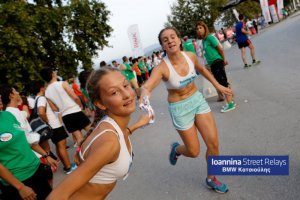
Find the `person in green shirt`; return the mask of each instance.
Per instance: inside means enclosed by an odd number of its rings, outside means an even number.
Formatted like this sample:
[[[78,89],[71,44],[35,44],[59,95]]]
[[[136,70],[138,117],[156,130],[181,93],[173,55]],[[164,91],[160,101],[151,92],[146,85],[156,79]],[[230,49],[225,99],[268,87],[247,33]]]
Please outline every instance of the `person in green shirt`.
[[[184,40],[183,47],[185,52],[186,51],[194,53],[196,56],[197,54],[195,48],[195,47],[192,40],[188,40],[190,39],[186,36],[182,39]]]
[[[141,76],[142,76],[144,83],[147,79],[147,77],[146,74],[147,70],[146,65],[145,66],[144,60],[142,56],[139,56],[138,59],[138,68],[139,68],[141,72]]]
[[[203,52],[206,60],[211,69],[211,71],[215,78],[217,80],[219,84],[225,87],[230,88],[229,83],[228,83],[226,74],[225,67],[228,63],[228,62],[225,58],[224,52],[221,46],[218,41],[213,35],[209,34],[209,30],[206,24],[205,23],[200,21],[196,25],[196,30],[198,37],[203,40],[202,41]],[[232,95],[231,94],[229,95],[225,95],[225,96],[227,103],[221,110],[222,113],[230,111],[236,108],[236,105]]]
[[[123,64],[120,65],[119,68],[120,69],[122,73],[125,77],[130,83],[131,85],[134,89],[138,97],[139,95],[139,87],[136,79],[134,73],[134,71],[129,63],[129,61],[127,57],[125,56],[121,59],[123,60]]]
[[[9,112],[3,110],[0,114],[0,188],[1,192],[0,197],[1,200],[7,200],[36,199],[40,200],[45,199],[52,189],[48,181],[48,180],[52,174],[51,168],[47,165],[41,164],[39,159],[32,151],[28,142],[27,141],[24,130],[20,126],[20,124],[14,116]],[[42,156],[47,160],[48,154]]]

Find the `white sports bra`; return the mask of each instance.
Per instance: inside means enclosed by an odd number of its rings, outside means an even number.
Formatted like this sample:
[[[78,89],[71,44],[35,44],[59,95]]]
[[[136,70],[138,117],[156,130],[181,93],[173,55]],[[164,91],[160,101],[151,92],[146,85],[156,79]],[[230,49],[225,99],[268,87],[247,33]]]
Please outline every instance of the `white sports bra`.
[[[93,183],[102,184],[109,184],[114,182],[118,179],[123,177],[123,179],[127,178],[132,162],[133,156],[132,150],[132,146],[130,140],[129,141],[130,143],[131,153],[128,151],[124,137],[124,135],[117,123],[111,118],[107,116],[102,120],[101,120],[97,127],[103,122],[105,122],[109,123],[113,126],[115,130],[109,129],[104,130],[95,136],[90,142],[84,150],[83,153],[80,150],[79,155],[82,160],[84,160],[84,155],[88,149],[97,138],[108,131],[112,131],[113,132],[118,136],[120,144],[120,151],[119,156],[115,162],[106,165],[99,171],[97,173],[89,182]]]
[[[164,60],[168,67],[169,71],[169,80],[164,82],[166,86],[167,89],[179,89],[183,88],[189,84],[194,81],[194,80],[197,76],[194,66],[193,62],[191,60],[185,53],[186,52],[181,52],[182,54],[185,58],[187,62],[189,67],[189,71],[187,75],[183,77],[178,74],[173,67],[167,55],[164,59]]]

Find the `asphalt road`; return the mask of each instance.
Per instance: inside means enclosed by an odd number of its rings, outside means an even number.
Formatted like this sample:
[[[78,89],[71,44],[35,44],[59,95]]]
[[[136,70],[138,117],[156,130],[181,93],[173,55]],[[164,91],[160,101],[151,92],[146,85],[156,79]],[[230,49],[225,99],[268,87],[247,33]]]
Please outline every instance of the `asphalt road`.
[[[209,190],[205,187],[204,182],[206,176],[205,145],[201,138],[201,152],[199,157],[195,159],[181,157],[176,166],[171,166],[168,161],[169,147],[172,141],[181,141],[179,136],[173,127],[167,109],[166,92],[163,84],[156,88],[151,99],[151,103],[155,109],[157,118],[155,124],[136,131],[132,137],[133,149],[135,154],[133,167],[129,176],[125,181],[120,180],[114,190],[109,196],[109,200],[187,200],[206,199],[239,200],[300,199],[300,189],[300,110],[300,15],[296,13],[284,21],[264,29],[257,35],[251,38],[255,47],[257,59],[263,61],[258,65],[244,70],[238,47],[234,46],[224,52],[230,64],[226,69],[235,94],[235,98],[238,105],[236,110],[224,114],[220,113],[222,103],[216,102],[216,97],[208,99],[209,104],[216,120],[219,133],[220,149],[222,155],[289,155],[290,163],[290,176],[223,176],[219,178],[228,184],[230,191],[226,194],[219,194]],[[65,176],[61,170],[55,174],[55,185]],[[251,62],[250,52],[247,48],[247,60]],[[200,89],[202,82],[201,77],[196,81]],[[69,154],[73,154],[72,148]]]

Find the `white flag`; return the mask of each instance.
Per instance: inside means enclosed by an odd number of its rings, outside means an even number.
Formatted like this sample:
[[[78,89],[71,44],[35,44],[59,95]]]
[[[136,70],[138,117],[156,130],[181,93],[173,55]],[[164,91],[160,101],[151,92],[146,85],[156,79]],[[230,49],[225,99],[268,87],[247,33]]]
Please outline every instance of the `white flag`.
[[[265,21],[266,23],[267,21],[267,23],[272,21],[270,14],[268,2],[268,0],[260,0],[261,7]]]
[[[271,16],[273,22],[275,23],[279,22],[279,21],[276,10],[275,5],[271,5],[270,4],[269,9]]]
[[[130,42],[133,54],[134,57],[143,56],[144,54],[144,53],[140,37],[139,33],[138,26],[137,24],[133,24],[135,25],[131,25],[128,29],[128,35]]]
[[[284,5],[283,0],[277,0],[277,7],[279,18],[282,19],[283,17],[282,8],[284,8]]]

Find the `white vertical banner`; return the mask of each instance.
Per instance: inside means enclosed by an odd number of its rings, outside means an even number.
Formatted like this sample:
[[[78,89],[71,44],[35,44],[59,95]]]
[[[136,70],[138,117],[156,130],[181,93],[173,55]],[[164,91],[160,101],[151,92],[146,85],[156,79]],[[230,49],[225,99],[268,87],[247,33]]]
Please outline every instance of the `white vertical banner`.
[[[261,7],[265,21],[266,23],[267,21],[267,23],[272,21],[270,14],[268,2],[268,0],[260,0]]]
[[[269,8],[270,12],[273,22],[274,23],[280,22],[279,21],[276,10],[275,5],[270,5]]]
[[[139,34],[138,25],[136,24],[132,25],[128,28],[128,35],[130,42],[133,54],[134,57],[143,56],[144,54],[143,48],[142,46],[141,39]]]
[[[239,14],[235,8],[233,9],[232,10],[234,15],[239,22]]]
[[[277,7],[279,18],[282,19],[283,17],[282,8],[284,8],[284,5],[283,0],[277,0]]]

